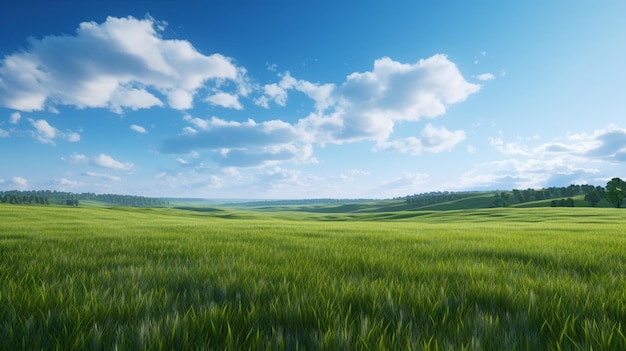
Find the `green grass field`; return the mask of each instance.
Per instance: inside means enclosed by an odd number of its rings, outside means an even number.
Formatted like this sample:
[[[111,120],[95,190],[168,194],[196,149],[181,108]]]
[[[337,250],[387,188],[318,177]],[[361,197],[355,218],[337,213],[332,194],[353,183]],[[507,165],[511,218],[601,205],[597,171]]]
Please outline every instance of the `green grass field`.
[[[421,211],[360,213],[254,212],[215,208],[210,210],[142,209],[94,207],[14,206],[0,206],[0,350],[32,349],[87,350],[139,349],[268,350],[626,350],[626,211],[614,209],[572,208],[510,208],[454,211]]]

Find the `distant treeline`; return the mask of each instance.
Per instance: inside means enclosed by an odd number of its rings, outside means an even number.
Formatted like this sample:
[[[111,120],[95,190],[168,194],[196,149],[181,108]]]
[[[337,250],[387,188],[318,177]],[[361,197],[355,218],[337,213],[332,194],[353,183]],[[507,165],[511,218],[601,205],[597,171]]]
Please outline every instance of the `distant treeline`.
[[[567,187],[553,187],[535,190],[531,188],[524,190],[513,189],[512,192],[513,196],[518,203],[520,203],[558,198],[562,198],[571,197],[579,195],[586,195],[596,190],[604,194],[604,188],[599,186],[598,187],[591,185],[570,185]]]
[[[573,207],[574,203],[572,197],[580,195],[585,195],[585,201],[590,202],[592,206],[605,197],[605,188],[600,186],[586,185],[570,185],[566,187],[553,187],[538,189],[529,188],[524,190],[514,189],[510,191],[499,191],[487,192],[494,194],[493,207],[505,207],[515,203],[522,203],[553,199],[558,199],[551,202],[551,207]],[[433,192],[410,195],[405,197],[407,204],[416,207],[420,207],[458,200],[476,196],[485,193],[477,192]]]
[[[405,197],[407,204],[412,206],[419,207],[437,204],[447,202],[464,199],[465,198],[476,196],[482,192],[454,192],[445,191],[441,192],[432,192],[409,195]]]
[[[38,204],[49,205],[49,199],[45,197],[40,196],[28,195],[21,194],[21,192],[15,193],[17,192],[0,192],[0,203],[15,204]]]
[[[78,206],[80,201],[87,200],[98,201],[112,205],[116,205],[136,207],[159,207],[168,205],[168,202],[157,198],[152,198],[140,196],[128,195],[105,194],[85,193],[77,193],[53,191],[49,190],[25,191],[11,190],[13,191],[0,191],[0,203],[21,204],[41,204],[45,205],[52,204]]]
[[[332,199],[328,198],[326,199],[308,199],[286,200],[268,200],[248,202],[236,204],[236,205],[253,206],[277,206],[300,205],[325,204],[336,204],[349,203],[366,202],[377,201],[372,199]]]

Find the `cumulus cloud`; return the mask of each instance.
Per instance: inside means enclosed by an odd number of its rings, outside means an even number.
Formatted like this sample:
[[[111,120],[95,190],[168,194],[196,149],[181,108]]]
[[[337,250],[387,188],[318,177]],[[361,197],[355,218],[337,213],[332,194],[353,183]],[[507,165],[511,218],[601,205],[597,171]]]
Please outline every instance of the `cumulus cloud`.
[[[273,101],[280,106],[285,106],[287,102],[288,95],[286,90],[277,84],[273,83],[264,86],[263,88],[265,96],[262,97],[257,100],[257,104],[266,108],[270,108],[268,102],[269,100]]]
[[[13,177],[12,176],[11,184],[16,187],[21,188],[27,188],[28,186],[28,181],[24,178],[17,176]]]
[[[622,162],[626,161],[626,129],[614,126],[610,126],[602,130],[597,130],[592,133],[571,134],[567,138],[569,142],[561,145],[565,150],[591,158],[597,158],[610,161],[617,161]],[[548,145],[544,145],[547,151],[549,151]]]
[[[490,145],[497,149],[500,153],[511,155],[516,155],[531,156],[534,154],[530,151],[529,151],[527,146],[519,142],[510,142],[506,143],[501,137],[495,138],[491,137],[487,140],[489,140]]]
[[[580,166],[566,158],[534,158],[525,160],[511,159],[482,163],[462,175],[460,181],[454,185],[463,188],[516,189],[539,188],[553,186],[561,186],[565,184],[581,184],[590,183],[599,171],[597,168]]]
[[[18,112],[13,112],[15,113],[11,113],[10,116],[9,123],[14,124],[20,123],[19,122],[22,117],[20,113]]]
[[[132,124],[134,125],[131,125],[130,129],[141,134],[146,134],[147,132],[147,130],[143,127],[138,125]]]
[[[75,132],[69,132],[64,134],[66,138],[69,142],[77,142],[81,140],[80,134],[79,134]]]
[[[404,63],[385,57],[375,60],[372,70],[350,74],[339,84],[313,82],[293,77],[288,71],[278,74],[279,82],[265,85],[252,84],[245,69],[237,65],[232,59],[216,53],[208,55],[201,53],[188,41],[162,38],[164,24],[149,17],[142,19],[109,17],[103,23],[83,22],[72,35],[53,35],[31,40],[25,50],[4,56],[0,61],[0,106],[24,112],[46,110],[58,113],[58,106],[70,106],[78,108],[105,108],[117,113],[160,106],[183,110],[193,107],[195,97],[200,93],[204,94],[203,102],[230,109],[243,110],[241,99],[255,91],[261,95],[252,100],[258,105],[268,107],[272,104],[286,107],[291,93],[297,92],[311,99],[315,109],[292,124],[279,120],[236,122],[216,118],[204,119],[185,116],[187,124],[179,135],[163,140],[160,152],[187,154],[201,150],[209,154],[212,160],[222,167],[247,167],[285,162],[316,162],[311,153],[314,145],[337,144],[366,140],[373,142],[376,150],[390,150],[415,154],[450,150],[465,138],[465,133],[427,124],[419,136],[393,140],[394,129],[399,122],[415,122],[444,115],[449,105],[461,102],[480,89],[480,85],[469,83],[447,56],[439,54],[413,63]],[[74,142],[80,140],[80,134],[71,131],[63,132],[41,119],[30,123],[35,129],[33,136],[42,143],[54,144],[59,137]],[[121,163],[104,153],[89,160],[95,166],[128,171],[135,166],[131,163]],[[131,130],[144,134],[147,129],[133,124]],[[17,112],[11,116],[11,123],[17,123],[22,115]],[[493,75],[483,74],[478,79],[493,79]],[[276,67],[268,65],[268,69],[275,71]]]
[[[350,105],[360,104],[359,111],[371,109],[381,112],[387,112],[393,121],[408,120],[417,120],[423,117],[436,117],[446,112],[446,105],[464,101],[469,95],[478,91],[481,86],[469,83],[465,80],[456,66],[444,55],[436,55],[427,59],[423,59],[414,64],[401,63],[386,57],[375,61],[373,70],[368,72],[350,74],[341,88],[341,97],[345,104]]]
[[[103,173],[99,173],[87,171],[87,172],[84,173],[85,176],[98,178],[112,181],[119,182],[123,180],[121,177],[117,176],[115,176]]]
[[[29,119],[32,126],[35,130],[33,133],[33,137],[38,141],[42,143],[47,144],[55,145],[54,140],[59,137],[65,139],[70,142],[76,142],[80,141],[80,134],[71,131],[63,132],[52,126],[45,120],[41,119],[39,120],[35,120]]]
[[[505,142],[501,137],[495,138],[489,138],[490,144],[502,153],[512,155],[518,155],[540,157],[574,157],[583,158],[590,161],[597,160],[620,162],[626,161],[626,129],[615,126],[608,126],[607,128],[594,131],[590,133],[583,133],[569,134],[560,140],[547,142],[535,146],[524,144],[524,141]]]
[[[62,157],[61,159],[70,163],[71,164],[77,164],[86,163],[88,162],[88,158],[86,155],[74,153],[73,154],[68,157],[70,158],[66,158]]]
[[[31,124],[36,130],[35,136],[38,141],[45,143],[54,144],[54,140],[57,135],[57,129],[53,127],[45,120],[31,120]]]
[[[5,130],[0,128],[0,138],[6,138],[10,136],[9,132]]]
[[[164,105],[166,100],[170,107],[177,109],[189,109],[193,103],[193,96],[210,81],[221,82],[226,80],[245,85],[245,71],[234,64],[231,59],[219,54],[205,55],[197,51],[188,41],[163,39],[160,34],[162,24],[151,18],[139,19],[131,17],[122,18],[108,17],[104,23],[86,22],[80,24],[74,35],[47,36],[40,39],[32,39],[28,48],[24,51],[7,55],[0,62],[0,105],[20,111],[55,109],[55,105],[68,105],[80,108],[107,108],[119,114],[125,109],[140,109]],[[238,92],[246,92],[247,88],[238,86]]]
[[[83,185],[79,182],[75,181],[65,178],[54,179],[54,184],[62,189],[71,188],[75,188],[81,185]]]
[[[331,106],[334,102],[333,92],[335,88],[335,84],[323,84],[308,82],[310,81],[295,79],[288,71],[281,75],[281,80],[278,84],[274,83],[265,85],[263,88],[264,96],[256,100],[256,104],[268,108],[270,100],[280,106],[286,106],[288,98],[288,90],[294,90],[303,93],[314,101],[316,110],[322,111]]]
[[[376,60],[372,71],[356,72],[348,75],[344,83],[339,86],[331,84],[318,84],[296,79],[286,72],[279,83],[269,84],[264,87],[265,96],[256,103],[267,107],[270,100],[283,107],[287,103],[287,91],[294,89],[302,92],[314,100],[317,111],[299,122],[299,125],[313,135],[318,142],[342,142],[360,140],[368,140],[385,141],[393,131],[395,123],[399,121],[417,121],[422,118],[434,118],[445,113],[448,105],[464,101],[470,95],[478,91],[480,86],[466,81],[454,63],[444,55],[435,55],[412,64],[401,63],[386,57]],[[332,110],[325,114],[326,109]]]
[[[428,123],[422,131],[422,136],[419,138],[411,137],[400,140],[386,141],[380,142],[377,146],[377,148],[385,150],[392,150],[404,153],[416,154],[420,154],[425,151],[435,153],[445,151],[449,151],[460,142],[464,140],[466,136],[464,131],[456,131],[452,132],[443,127],[438,128]]]
[[[129,171],[134,168],[134,164],[130,162],[121,162],[114,159],[108,154],[102,153],[96,156],[91,159],[91,163],[96,166],[103,168],[107,168],[116,170]]]
[[[295,78],[288,72],[281,74],[281,81],[263,86],[263,96],[255,101],[259,105],[268,107],[271,102],[284,107],[288,102],[289,91],[298,91],[313,99],[316,111],[292,124],[277,120],[258,123],[252,120],[245,122],[231,122],[217,118],[203,119],[187,116],[183,117],[190,125],[185,127],[181,135],[165,140],[161,148],[162,153],[185,153],[198,149],[207,149],[221,156],[217,162],[224,166],[249,166],[284,160],[311,160],[311,145],[331,143],[337,144],[362,140],[374,141],[377,150],[391,150],[415,154],[450,150],[465,138],[465,131],[450,131],[444,127],[438,127],[428,124],[423,128],[421,136],[397,140],[391,139],[396,123],[406,121],[415,122],[425,118],[434,118],[445,114],[448,105],[464,101],[468,96],[478,91],[480,86],[466,81],[454,63],[444,55],[436,55],[412,64],[400,63],[387,57],[376,60],[372,71],[351,73],[341,85],[313,83]]]
[[[247,167],[279,161],[298,159],[305,161],[309,159],[312,153],[311,146],[302,142],[301,131],[289,124],[281,121],[275,120],[258,123],[252,120],[242,122],[228,121],[214,117],[208,120],[186,116],[185,120],[193,124],[194,128],[186,129],[184,134],[165,140],[161,148],[162,153],[188,153],[198,149],[210,150],[213,155],[213,160],[224,167]]]
[[[234,94],[230,94],[222,92],[209,96],[204,100],[214,105],[220,106],[226,108],[230,108],[234,109],[239,110],[243,109],[243,107],[239,101],[238,96]]]
[[[479,188],[483,187],[505,189],[515,188],[520,189],[559,186],[566,184],[593,184],[601,170],[616,166],[626,160],[626,129],[613,126],[587,133],[568,134],[564,137],[534,145],[536,138],[506,142],[501,136],[489,139],[490,144],[497,150],[510,158],[503,160],[479,164],[463,175],[461,180],[457,185],[463,188]]]
[[[436,55],[413,64],[400,63],[387,57],[375,61],[373,71],[356,72],[349,75],[333,96],[335,103],[333,112],[328,114],[313,114],[299,122],[303,127],[315,135],[318,142],[347,142],[361,140],[373,140],[383,144],[393,132],[396,123],[402,121],[417,121],[423,118],[433,118],[445,114],[448,105],[464,101],[468,96],[478,91],[480,86],[466,81],[456,66],[444,55]]]
[[[476,77],[478,80],[483,81],[488,81],[493,80],[495,79],[495,75],[491,73],[484,73],[477,76]]]

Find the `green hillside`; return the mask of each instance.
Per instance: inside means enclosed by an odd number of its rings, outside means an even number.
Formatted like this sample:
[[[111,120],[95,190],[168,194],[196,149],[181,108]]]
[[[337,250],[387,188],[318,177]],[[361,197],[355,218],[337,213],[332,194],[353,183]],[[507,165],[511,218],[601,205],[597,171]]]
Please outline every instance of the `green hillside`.
[[[275,212],[279,211],[294,212],[306,212],[324,214],[344,214],[379,213],[391,212],[414,211],[440,211],[461,210],[494,208],[494,197],[495,193],[477,193],[476,195],[457,200],[422,206],[409,205],[405,200],[385,200],[365,202],[334,204],[328,204],[324,205],[318,204],[311,205],[253,206],[237,207],[244,209],[267,212]],[[565,198],[557,198],[519,203],[513,199],[510,199],[506,207],[515,208],[531,208],[552,207],[552,201],[559,201]],[[584,195],[572,196],[574,207],[592,208],[588,201],[584,201]],[[610,208],[614,206],[604,199],[595,206],[599,208]]]
[[[453,201],[437,204],[425,206],[418,208],[418,210],[452,210],[471,209],[490,208],[494,207],[493,202],[494,196],[491,192],[487,194],[480,194],[475,196]]]

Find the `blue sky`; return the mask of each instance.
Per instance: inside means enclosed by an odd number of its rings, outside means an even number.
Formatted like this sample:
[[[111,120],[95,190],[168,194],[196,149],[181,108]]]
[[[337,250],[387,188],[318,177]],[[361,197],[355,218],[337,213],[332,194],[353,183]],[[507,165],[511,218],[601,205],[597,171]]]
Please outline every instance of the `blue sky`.
[[[613,176],[626,177],[626,108],[624,101],[626,74],[626,2],[620,1],[301,1],[127,1],[49,2],[26,0],[5,5],[0,17],[0,190],[52,189],[62,191],[131,194],[160,197],[244,198],[387,198],[422,192],[540,188],[585,183],[603,185]]]

